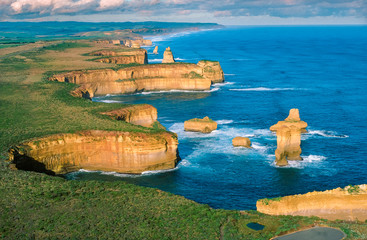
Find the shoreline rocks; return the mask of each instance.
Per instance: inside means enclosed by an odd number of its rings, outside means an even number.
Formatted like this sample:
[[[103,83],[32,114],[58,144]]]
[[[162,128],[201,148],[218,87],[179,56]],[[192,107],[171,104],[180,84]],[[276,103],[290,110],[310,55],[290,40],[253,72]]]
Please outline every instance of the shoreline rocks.
[[[90,131],[83,131],[71,134],[57,134],[45,137],[33,139],[13,147],[9,149],[9,159],[15,164],[18,169],[47,173],[52,175],[69,173],[81,169],[97,171],[106,171],[124,173],[140,174],[145,171],[171,169],[175,167],[179,159],[177,147],[178,145],[177,135],[168,132],[154,133],[145,133],[113,131],[92,130]]]
[[[302,160],[300,155],[302,151],[300,146],[301,144],[301,133],[306,131],[307,123],[300,120],[299,113],[299,109],[291,109],[288,117],[284,121],[280,121],[276,124],[270,127],[270,131],[275,131],[277,136],[277,148],[275,152],[275,158],[276,165],[281,166],[288,166],[288,160]]]
[[[367,220],[367,185],[358,185],[354,186],[348,186],[344,188],[340,188],[324,191],[316,191],[307,193],[276,198],[274,199],[261,199],[256,202],[257,211],[271,215],[281,215],[304,216],[315,216],[331,220],[341,219],[342,220],[354,221],[356,220],[363,221]]]
[[[152,127],[155,122],[156,124],[157,120],[157,109],[154,107],[150,105],[146,104],[142,104],[140,105],[134,105],[119,109],[114,110],[107,112],[102,112],[101,114],[110,116],[116,119],[116,120],[120,120],[128,122],[136,125],[140,125],[146,127]]]
[[[116,70],[112,69],[102,69],[78,71],[74,71],[65,73],[57,74],[49,78],[50,81],[68,82],[80,85],[78,89],[74,91],[76,96],[92,98],[96,95],[117,94],[135,93],[145,91],[176,90],[193,90],[198,91],[209,90],[214,80],[214,79],[205,77],[203,71],[205,70],[197,64],[187,63],[178,63],[174,64],[147,64],[131,67],[127,67]],[[220,81],[224,81],[223,77]]]
[[[184,130],[187,131],[196,132],[209,133],[217,129],[217,123],[206,116],[202,119],[196,118],[188,120],[184,122]]]
[[[252,148],[251,145],[251,140],[249,138],[245,137],[236,137],[232,139],[232,145],[235,147],[241,147]]]

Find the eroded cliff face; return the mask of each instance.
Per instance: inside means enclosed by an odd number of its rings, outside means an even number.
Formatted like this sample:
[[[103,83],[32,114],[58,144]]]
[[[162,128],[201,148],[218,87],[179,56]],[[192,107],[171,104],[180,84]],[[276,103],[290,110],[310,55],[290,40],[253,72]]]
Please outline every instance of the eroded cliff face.
[[[277,139],[277,148],[275,152],[276,161],[276,165],[280,166],[284,166],[288,165],[288,160],[302,160],[300,155],[302,151],[301,148],[301,133],[306,131],[307,123],[300,120],[299,113],[299,109],[291,109],[288,117],[284,121],[280,121],[276,124],[270,127],[270,131],[276,131]]]
[[[188,120],[184,122],[184,130],[187,131],[196,132],[209,133],[217,129],[217,123],[209,118],[210,117],[205,117],[202,119],[196,118]]]
[[[9,160],[13,161],[18,169],[29,170],[41,172],[45,172],[49,174],[63,174],[81,169],[89,170],[112,171],[122,173],[132,173],[137,174],[146,171],[168,169],[174,168],[179,158],[177,148],[178,143],[177,136],[167,132],[157,133],[142,133],[92,130],[80,132],[73,134],[59,134],[32,140],[13,147],[9,151]]]
[[[296,195],[273,199],[262,199],[257,201],[257,211],[267,214],[274,215],[312,216],[315,216],[332,220],[340,219],[345,220],[358,220],[363,221],[367,220],[367,185],[359,185],[355,186],[349,186],[343,189],[339,188],[322,192],[318,192],[316,191],[301,195]]]
[[[123,108],[101,113],[102,114],[110,116],[116,119],[117,120],[122,120],[136,125],[140,125],[146,127],[152,127],[153,125],[157,120],[157,109],[154,107],[150,105],[146,104],[142,104],[140,105],[136,105],[130,106]]]
[[[133,93],[143,91],[148,91],[171,90],[175,89],[184,90],[209,90],[213,80],[205,77],[203,73],[203,68],[198,65],[190,63],[179,63],[175,64],[151,64],[125,68],[117,70],[109,69],[104,69],[80,71],[73,71],[68,73],[56,74],[48,80],[63,82],[67,82],[79,84],[83,90],[83,94],[78,94],[81,95],[92,97],[96,95],[117,94]]]
[[[90,53],[91,56],[102,56],[105,58],[100,58],[93,61],[106,63],[123,64],[129,64],[133,63],[142,64],[148,64],[148,60],[147,51],[144,49],[132,49],[126,48],[128,49],[110,50],[101,50]]]
[[[211,79],[212,83],[220,83],[224,81],[224,74],[222,69],[218,61],[216,61],[200,60],[197,65],[201,67],[203,70],[203,76],[208,79]]]

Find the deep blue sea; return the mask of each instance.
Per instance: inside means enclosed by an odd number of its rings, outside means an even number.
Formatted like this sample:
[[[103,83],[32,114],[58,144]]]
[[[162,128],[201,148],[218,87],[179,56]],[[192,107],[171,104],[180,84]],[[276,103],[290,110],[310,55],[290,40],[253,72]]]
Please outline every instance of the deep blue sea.
[[[164,48],[170,46],[177,60],[195,63],[202,59],[219,60],[225,74],[225,84],[215,84],[209,92],[181,92],[177,91],[145,93],[122,96],[110,96],[95,98],[94,101],[133,103],[149,103],[158,109],[159,121],[169,130],[177,133],[179,138],[179,152],[182,159],[175,170],[156,173],[148,172],[138,176],[113,173],[87,172],[77,172],[68,176],[78,179],[93,179],[123,181],[149,187],[158,188],[216,208],[233,209],[255,209],[256,201],[261,198],[305,193],[316,190],[326,190],[353,184],[367,183],[367,26],[349,27],[318,27],[243,27],[179,34],[152,38],[154,45],[146,49],[151,53],[155,45],[159,46],[159,55],[149,54],[149,63],[161,62]],[[300,162],[291,162],[290,166],[281,168],[274,165],[276,142],[276,136],[268,130],[270,126],[286,118],[291,108],[299,108],[301,119],[308,123],[308,133],[302,136],[302,156],[304,160]],[[218,129],[210,134],[183,132],[183,122],[188,119],[207,116],[218,122]],[[248,136],[253,143],[253,149],[233,148],[230,140],[237,136]]]

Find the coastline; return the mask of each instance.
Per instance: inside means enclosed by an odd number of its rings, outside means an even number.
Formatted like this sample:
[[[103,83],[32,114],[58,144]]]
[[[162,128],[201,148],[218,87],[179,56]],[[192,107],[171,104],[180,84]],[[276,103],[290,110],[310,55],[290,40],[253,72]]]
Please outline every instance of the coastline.
[[[266,221],[268,226],[272,226],[279,231],[285,231],[279,220],[288,220],[285,218],[271,217],[253,212],[249,212],[242,215],[238,212],[219,210],[214,210],[206,206],[195,203],[182,197],[163,192],[156,189],[151,189],[120,183],[101,183],[94,181],[89,183],[70,181],[65,181],[30,172],[14,171],[10,171],[2,162],[0,171],[4,173],[5,182],[1,183],[7,188],[3,193],[2,199],[8,199],[15,198],[19,192],[12,192],[12,189],[20,189],[22,197],[39,200],[34,207],[38,208],[43,204],[47,206],[47,201],[54,201],[55,205],[50,207],[56,216],[63,216],[65,210],[70,214],[67,220],[71,223],[75,224],[77,220],[80,220],[76,214],[62,207],[67,202],[80,201],[83,210],[85,210],[84,199],[83,197],[73,195],[74,192],[93,195],[92,192],[99,198],[86,198],[92,201],[95,206],[89,208],[91,214],[88,219],[97,225],[100,220],[97,215],[108,216],[107,220],[113,215],[113,221],[121,218],[118,213],[114,213],[116,206],[127,211],[128,220],[132,221],[127,225],[121,226],[121,229],[128,229],[136,235],[142,229],[135,229],[134,224],[139,226],[139,222],[135,222],[134,218],[140,219],[140,217],[132,214],[125,206],[127,202],[141,211],[141,214],[149,219],[156,211],[149,210],[152,201],[159,206],[158,209],[169,209],[179,216],[179,218],[171,216],[172,212],[165,213],[164,218],[167,224],[172,221],[182,227],[178,231],[179,234],[185,233],[189,236],[201,238],[218,237],[218,229],[225,233],[228,237],[232,236],[234,230],[239,237],[243,237],[242,232],[248,235],[248,231],[242,224],[250,220],[255,221]],[[78,110],[93,106],[87,101],[80,99],[72,98],[66,95],[72,87],[56,83],[48,83],[45,82],[32,85],[34,91],[40,91],[43,95],[54,91],[55,94],[45,100],[53,100],[56,94],[57,103],[53,107],[58,110],[57,104],[61,104],[61,106],[70,105],[77,108],[69,108],[70,112],[76,115]],[[125,130],[132,126],[123,126],[109,119],[98,117],[91,112],[92,121],[83,124],[84,129],[94,120],[100,122],[92,127],[99,127],[104,124],[112,126],[104,128],[117,128]],[[28,182],[43,182],[53,185],[49,188],[28,190],[23,192],[22,190],[27,189]],[[177,235],[176,231],[168,232],[161,232],[154,228],[158,236],[169,236],[177,239],[186,237]],[[24,224],[13,218],[17,217],[8,208],[3,211],[5,211],[5,216],[22,226]],[[39,232],[35,233],[37,237],[53,237],[52,233],[37,229]],[[310,224],[310,222],[319,221],[312,218],[296,218],[304,225]],[[32,204],[23,202],[15,202],[16,208],[21,209],[25,206],[32,208]],[[20,236],[16,232],[9,227],[5,227],[7,231],[4,236]],[[117,105],[111,106],[104,104],[92,103],[97,104],[100,110],[114,109]],[[25,210],[22,214],[25,219],[38,218],[33,216],[29,210]],[[140,204],[135,203],[133,199],[129,199],[129,196],[135,196],[141,194],[143,198],[138,200]],[[177,208],[172,208],[170,201],[184,205],[183,209]],[[19,86],[12,87],[9,81],[3,85],[14,92]],[[70,209],[80,214],[80,206],[74,206]],[[185,214],[188,206],[194,209],[189,215]],[[150,132],[149,130],[133,127],[134,130]],[[97,229],[98,233],[103,233],[106,229],[98,227]],[[274,235],[275,234],[267,229],[266,236]],[[112,206],[106,206],[102,200],[110,202]],[[208,215],[213,216],[214,222],[207,219]],[[180,220],[188,220],[190,223],[180,223]],[[76,131],[80,125],[76,125],[77,126],[69,131]],[[75,229],[71,232],[77,236],[78,232]],[[261,237],[256,233],[250,232],[255,237]],[[51,196],[44,200],[41,197],[46,195]],[[99,221],[95,221],[89,218],[94,216]],[[213,224],[216,226],[211,229],[206,229]],[[112,234],[106,236],[115,236],[113,232],[104,234]],[[148,196],[149,202],[143,199]],[[124,196],[127,191],[131,195]],[[92,209],[98,209],[93,214]],[[40,213],[38,209],[33,214]],[[33,218],[27,218],[28,213]],[[48,218],[42,217],[43,222]],[[97,111],[95,104],[93,111]],[[27,113],[27,109],[20,109]],[[41,211],[48,211],[47,207]],[[242,231],[236,232],[238,227]],[[133,236],[126,232],[126,236]],[[34,134],[31,132],[25,137]],[[33,97],[28,91],[28,96]],[[107,230],[112,230],[110,225]],[[160,222],[153,226],[159,226]],[[57,231],[63,231],[56,227]],[[82,231],[88,231],[84,227]],[[68,117],[70,113],[65,113]],[[107,211],[103,215],[102,211]],[[176,229],[173,225],[171,229]],[[234,221],[232,224],[229,219]],[[60,223],[61,227],[65,225]],[[95,235],[89,235],[90,238]],[[17,181],[12,182],[15,178]],[[74,216],[76,220],[72,220]]]

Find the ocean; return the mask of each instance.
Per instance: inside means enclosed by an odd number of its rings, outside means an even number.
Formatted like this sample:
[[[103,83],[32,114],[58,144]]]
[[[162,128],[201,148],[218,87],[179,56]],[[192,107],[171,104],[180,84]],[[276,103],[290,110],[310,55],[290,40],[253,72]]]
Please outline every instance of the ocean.
[[[204,59],[219,61],[225,74],[225,83],[213,85],[210,91],[199,92],[177,91],[142,93],[129,95],[96,97],[93,101],[131,103],[149,103],[158,109],[158,120],[169,130],[178,134],[181,160],[176,168],[168,171],[146,172],[141,175],[132,175],[113,173],[80,171],[66,175],[69,179],[119,181],[123,181],[143,186],[157,188],[218,208],[247,210],[256,208],[256,200],[261,199],[330,189],[367,182],[367,26],[293,26],[291,27],[228,27],[224,29],[195,32],[188,32],[164,36],[152,37],[153,46],[147,48],[150,63],[157,63],[161,61],[164,49],[170,46],[177,61],[194,62]],[[276,144],[276,135],[269,131],[270,126],[287,117],[291,108],[299,108],[301,119],[308,123],[308,133],[302,135],[302,153],[303,161],[292,161],[288,167],[278,167],[274,165]],[[209,134],[185,132],[183,126],[184,121],[192,118],[208,116],[218,122],[218,129]],[[253,145],[253,149],[233,148],[231,141],[236,136],[250,137]],[[159,55],[151,54],[155,45],[159,47]]]

